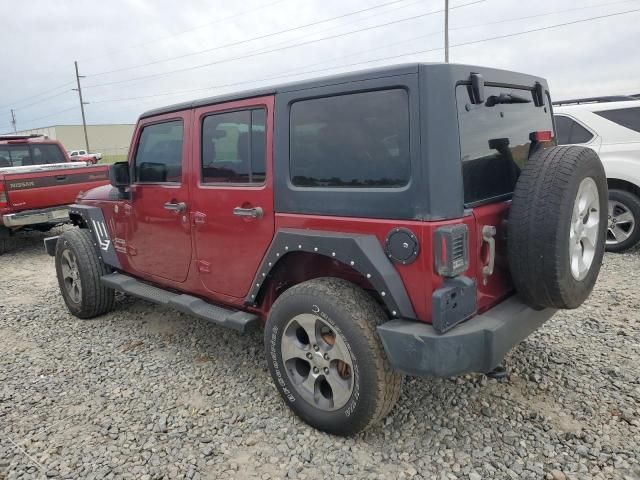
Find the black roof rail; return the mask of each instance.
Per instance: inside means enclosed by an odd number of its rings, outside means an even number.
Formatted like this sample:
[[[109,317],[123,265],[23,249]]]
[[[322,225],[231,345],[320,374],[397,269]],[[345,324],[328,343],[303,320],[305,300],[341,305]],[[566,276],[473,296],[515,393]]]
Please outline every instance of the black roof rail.
[[[12,134],[8,135],[0,135],[0,140],[17,140],[28,139],[32,138],[45,137],[45,135],[43,134],[21,134],[23,135],[15,134]]]
[[[623,101],[638,100],[637,96],[627,95],[617,95],[613,96],[592,97],[573,99],[557,101],[552,102],[553,105],[568,105],[572,104],[595,103],[599,103],[614,102]]]

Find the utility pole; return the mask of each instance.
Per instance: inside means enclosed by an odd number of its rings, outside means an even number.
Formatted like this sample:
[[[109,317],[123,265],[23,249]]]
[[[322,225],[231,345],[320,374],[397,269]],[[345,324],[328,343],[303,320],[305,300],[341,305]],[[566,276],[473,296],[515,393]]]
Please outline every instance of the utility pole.
[[[449,0],[445,0],[444,23],[444,39],[445,63],[449,63]]]
[[[16,121],[14,109],[11,109],[11,113],[12,119],[11,123],[13,127],[14,133],[17,133]]]
[[[90,151],[87,130],[85,115],[84,109],[84,105],[88,103],[83,102],[82,92],[81,89],[80,78],[84,78],[84,76],[80,76],[78,70],[78,65],[77,61],[74,61],[75,69],[77,84],[78,89],[72,89],[78,91],[81,110],[85,141],[86,150],[88,154]]]

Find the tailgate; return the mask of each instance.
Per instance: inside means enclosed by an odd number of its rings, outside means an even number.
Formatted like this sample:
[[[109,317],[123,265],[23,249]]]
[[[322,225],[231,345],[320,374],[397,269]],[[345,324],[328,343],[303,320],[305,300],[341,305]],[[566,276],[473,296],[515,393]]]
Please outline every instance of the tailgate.
[[[108,183],[108,167],[100,166],[46,171],[4,174],[4,185],[9,207],[12,211],[21,210],[30,210],[74,203],[78,193]]]

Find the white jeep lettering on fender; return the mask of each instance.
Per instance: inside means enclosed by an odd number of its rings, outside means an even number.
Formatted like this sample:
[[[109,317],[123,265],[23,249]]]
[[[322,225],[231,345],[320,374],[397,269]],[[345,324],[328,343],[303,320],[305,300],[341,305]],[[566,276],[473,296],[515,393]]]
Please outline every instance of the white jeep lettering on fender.
[[[111,243],[106,226],[103,221],[98,220],[98,221],[92,219],[92,223],[94,228],[94,232],[96,236],[101,249],[107,251]]]

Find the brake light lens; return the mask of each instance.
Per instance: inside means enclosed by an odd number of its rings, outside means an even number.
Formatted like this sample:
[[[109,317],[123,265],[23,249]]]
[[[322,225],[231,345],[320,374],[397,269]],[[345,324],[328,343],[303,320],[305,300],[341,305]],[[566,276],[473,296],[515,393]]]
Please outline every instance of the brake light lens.
[[[468,242],[468,227],[464,224],[440,227],[435,231],[434,246],[435,269],[438,274],[445,277],[454,277],[462,273],[467,270],[469,265]]]
[[[4,189],[4,185],[2,181],[0,181],[0,208],[2,207],[6,207],[8,204],[8,200],[6,192]]]
[[[547,142],[552,140],[553,138],[553,132],[551,131],[534,131],[530,136],[530,140],[536,142]]]

